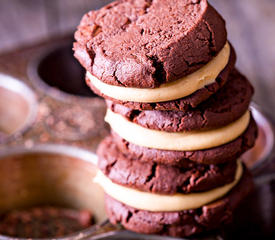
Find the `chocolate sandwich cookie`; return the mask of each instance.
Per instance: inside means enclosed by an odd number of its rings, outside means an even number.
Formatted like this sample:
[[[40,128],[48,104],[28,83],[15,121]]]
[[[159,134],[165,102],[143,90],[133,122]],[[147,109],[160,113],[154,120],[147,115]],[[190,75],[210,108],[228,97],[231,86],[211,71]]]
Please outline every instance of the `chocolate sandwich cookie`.
[[[253,187],[252,177],[247,170],[244,170],[243,176],[237,185],[225,196],[220,199],[196,209],[172,212],[155,212],[137,209],[124,204],[105,194],[105,203],[107,214],[111,222],[114,224],[120,223],[127,229],[137,232],[151,234],[168,235],[178,237],[184,237],[219,228],[225,224],[229,223],[232,219],[234,211],[240,203],[251,191]]]
[[[169,132],[176,132],[214,128],[218,128],[227,125],[241,117],[245,113],[248,108],[254,91],[252,86],[246,78],[236,70],[233,70],[230,74],[229,79],[222,89],[221,89],[204,102],[200,104],[197,108],[186,111],[170,111],[146,110],[142,111],[128,108],[120,104],[117,104],[109,100],[106,101],[108,108],[112,110],[113,112],[118,113],[125,117],[130,121],[146,128]]]
[[[101,81],[111,85],[141,88],[157,88],[160,84],[174,81],[180,78],[196,71],[210,61],[224,47],[227,37],[224,20],[206,0],[195,1],[191,0],[176,1],[174,0],[136,0],[132,1],[126,0],[116,1],[96,11],[91,11],[84,16],[75,34],[76,41],[74,45],[75,56],[86,69],[90,73]]]
[[[111,136],[108,136],[100,145],[97,151],[98,159],[98,166],[105,176],[106,176],[114,182],[131,188],[135,188],[142,191],[163,194],[188,193],[205,191],[233,182],[236,170],[236,161],[218,165],[205,165],[186,160],[184,166],[180,167],[176,167],[168,166],[154,162],[142,162],[137,159],[132,158],[126,153],[121,152],[116,145]]]
[[[204,101],[219,90],[225,84],[228,79],[230,73],[234,68],[236,60],[236,55],[233,47],[230,44],[230,55],[229,60],[227,64],[224,69],[220,72],[214,82],[207,85],[199,89],[187,96],[178,99],[174,99],[172,100],[160,102],[155,101],[146,103],[147,102],[123,101],[119,100],[111,97],[104,94],[92,84],[88,77],[86,77],[86,82],[91,89],[97,94],[118,104],[124,105],[126,107],[137,110],[168,110],[183,111],[187,111],[188,109],[197,107],[200,103]]]
[[[191,151],[183,151],[163,150],[145,147],[134,144],[127,141],[119,136],[119,135],[112,131],[112,134],[119,149],[123,152],[129,155],[129,158],[138,159],[142,162],[154,162],[167,165],[178,166],[184,166],[186,161],[186,160],[204,164],[219,164],[224,163],[229,161],[233,161],[239,157],[243,153],[254,146],[257,135],[257,126],[252,116],[250,122],[247,128],[243,134],[234,140],[230,142],[220,146],[208,149],[203,150]]]

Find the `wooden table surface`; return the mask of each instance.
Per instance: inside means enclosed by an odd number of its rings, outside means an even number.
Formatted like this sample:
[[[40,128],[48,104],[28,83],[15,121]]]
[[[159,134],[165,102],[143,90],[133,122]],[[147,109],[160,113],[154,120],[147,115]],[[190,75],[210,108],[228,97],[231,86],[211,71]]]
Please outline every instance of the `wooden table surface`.
[[[237,64],[238,68],[249,78],[255,87],[256,91],[254,100],[265,109],[275,118],[275,111],[270,110],[275,108],[275,13],[275,0],[209,0],[226,19],[229,39],[233,44],[236,49],[238,57]],[[32,43],[51,36],[62,34],[73,31],[80,20],[81,16],[90,9],[95,9],[111,1],[108,0],[23,0],[0,1],[0,52],[8,51],[15,47]]]

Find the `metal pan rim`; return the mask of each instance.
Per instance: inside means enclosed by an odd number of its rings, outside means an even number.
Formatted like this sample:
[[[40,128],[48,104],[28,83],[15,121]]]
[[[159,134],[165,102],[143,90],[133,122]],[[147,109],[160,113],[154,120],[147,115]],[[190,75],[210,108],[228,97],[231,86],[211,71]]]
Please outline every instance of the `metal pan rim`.
[[[29,111],[26,119],[22,127],[11,134],[4,138],[3,142],[11,141],[11,140],[15,138],[19,135],[24,133],[25,131],[29,129],[31,125],[35,122],[37,116],[38,110],[38,104],[37,97],[33,90],[26,84],[18,79],[10,75],[0,73],[0,87],[4,88],[19,95],[26,100],[27,103],[29,107]]]
[[[39,75],[38,72],[38,68],[41,61],[48,56],[63,47],[70,46],[71,44],[67,42],[69,41],[65,41],[62,43],[54,44],[42,50],[31,59],[27,67],[27,74],[31,82],[34,86],[36,88],[45,95],[47,95],[57,100],[70,103],[71,102],[75,100],[73,99],[84,100],[91,99],[91,97],[84,96],[68,93],[51,86],[43,81]],[[93,99],[97,99],[99,98],[95,98]]]
[[[87,150],[76,147],[71,146],[62,144],[39,144],[32,147],[33,148],[28,148],[24,146],[17,146],[9,148],[5,151],[0,153],[0,160],[6,157],[19,155],[22,154],[42,153],[53,154],[61,154],[67,156],[73,157],[95,165],[97,164],[97,155]],[[87,236],[91,235],[102,226],[106,225],[107,220],[104,220],[88,228],[70,235],[58,238],[52,238],[59,240],[83,239]],[[0,234],[0,240],[12,240],[16,239],[21,240],[26,240],[29,238],[15,238]],[[33,238],[33,240],[41,240],[46,238]]]

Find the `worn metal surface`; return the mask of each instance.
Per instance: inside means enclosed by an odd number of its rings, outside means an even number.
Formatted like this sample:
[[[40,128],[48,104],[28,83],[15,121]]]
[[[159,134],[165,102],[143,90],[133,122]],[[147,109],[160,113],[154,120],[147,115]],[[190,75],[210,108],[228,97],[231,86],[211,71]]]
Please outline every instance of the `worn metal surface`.
[[[52,38],[53,35],[62,35],[68,32],[72,33],[82,15],[90,9],[99,7],[110,1],[90,0],[23,0],[0,1],[0,52],[7,52],[0,54],[0,72],[14,77],[28,86],[37,97],[37,108],[36,120],[27,128],[8,139],[0,134],[3,141],[0,145],[0,156],[7,153],[15,148],[37,149],[41,144],[50,144],[57,147],[61,144],[70,147],[77,147],[78,150],[71,149],[77,154],[80,149],[87,151],[94,151],[98,143],[107,133],[106,125],[103,125],[104,107],[103,99],[92,97],[88,98],[79,95],[85,95],[85,91],[79,86],[79,93],[69,94],[70,89],[59,90],[50,86],[53,82],[42,82],[37,70],[42,59],[57,48],[67,46],[70,52],[71,36],[62,38]],[[271,0],[229,0],[209,0],[223,15],[226,20],[230,40],[236,49],[238,57],[237,67],[246,74],[255,87],[256,93],[254,99],[258,104],[271,118],[275,120],[275,97],[273,93],[275,89],[275,30],[274,26],[275,22],[275,1]],[[257,167],[256,190],[253,195],[242,207],[233,226],[229,226],[225,234],[221,234],[218,239],[238,239],[248,237],[245,233],[250,232],[249,237],[265,233],[274,236],[274,175],[269,175],[275,171],[274,155]],[[51,67],[46,61],[44,66],[50,78],[56,73],[60,78],[61,88],[63,79],[67,80],[63,86],[67,86],[80,75],[77,81],[83,82],[83,77],[68,57],[58,59]],[[67,69],[59,65],[63,60],[69,71],[73,70],[73,74],[62,75],[62,71]],[[65,57],[67,52],[61,51],[56,55]],[[56,65],[57,69],[53,71],[48,70]],[[84,121],[86,126],[80,127]],[[227,233],[232,232],[232,238]],[[103,235],[102,239],[106,239]]]
[[[36,144],[50,143],[63,144],[80,147],[91,151],[95,151],[98,142],[107,134],[108,130],[103,120],[105,113],[105,104],[103,99],[91,94],[91,97],[83,96],[82,92],[83,84],[83,76],[78,76],[80,67],[71,55],[67,57],[67,51],[71,52],[71,37],[50,42],[46,42],[35,46],[10,53],[0,57],[0,72],[7,75],[15,78],[14,81],[19,81],[27,85],[36,97],[37,102],[31,102],[29,108],[35,111],[35,121],[28,125],[27,129],[23,126],[22,131],[14,132],[9,136],[5,136],[5,131],[2,130],[0,149],[0,152],[12,146],[22,145],[28,148],[35,148]],[[9,126],[8,118],[3,118],[3,116],[7,116],[4,111],[10,109],[10,102],[0,104],[8,107],[1,110],[3,123],[0,126]],[[52,61],[42,61],[61,48],[61,52],[57,55],[61,58],[52,65]],[[58,79],[60,83],[59,90],[56,86],[55,82],[50,82],[51,85],[47,84],[45,80],[51,78]],[[66,88],[69,84],[77,84],[73,87],[78,90],[71,95]],[[2,87],[8,82],[7,78],[1,77]],[[42,72],[38,72],[40,68],[44,68]],[[44,76],[45,68],[48,75]],[[55,55],[52,56],[56,59]]]

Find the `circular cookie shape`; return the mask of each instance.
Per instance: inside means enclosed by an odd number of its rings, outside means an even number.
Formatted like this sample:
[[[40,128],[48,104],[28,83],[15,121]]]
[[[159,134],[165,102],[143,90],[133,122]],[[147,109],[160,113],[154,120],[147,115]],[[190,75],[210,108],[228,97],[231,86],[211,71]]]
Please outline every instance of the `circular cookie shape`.
[[[208,165],[200,164],[186,160],[185,167],[178,167],[168,166],[154,162],[142,162],[137,159],[130,158],[128,154],[120,151],[113,140],[112,136],[108,136],[102,142],[97,150],[98,160],[98,166],[104,174],[115,183],[143,191],[162,194],[186,193],[206,191],[229,183],[234,180],[236,169],[236,162],[234,161],[225,164],[215,165]]]
[[[242,154],[246,151],[254,146],[257,135],[257,126],[252,116],[250,122],[245,132],[241,136],[229,143],[216,147],[208,149],[203,150],[191,151],[182,151],[162,150],[144,147],[131,143],[123,139],[118,135],[112,131],[112,134],[119,149],[126,154],[128,154],[130,158],[137,159],[142,162],[154,162],[167,165],[178,166],[184,166],[187,160],[199,163],[206,164],[219,164],[235,160]]]
[[[217,128],[227,125],[241,117],[248,108],[254,91],[252,86],[246,78],[236,70],[235,70],[230,73],[229,78],[225,85],[219,91],[204,102],[200,104],[197,108],[188,110],[184,112],[182,111],[171,111],[149,110],[135,110],[113,102],[109,100],[106,101],[108,108],[115,112],[125,117],[130,121],[146,128],[169,132],[177,132],[206,129]]]
[[[86,74],[88,81],[88,85],[92,85],[96,88],[103,94],[112,98],[123,101],[146,102],[144,103],[161,102],[168,101],[185,97],[190,95],[194,92],[214,82],[217,77],[220,73],[225,67],[228,63],[230,55],[230,46],[228,42],[227,42],[223,49],[212,60],[202,67],[193,73],[172,82],[162,84],[157,88],[137,88],[116,86],[104,83],[88,72]]]
[[[214,82],[199,89],[187,96],[179,99],[161,102],[154,102],[150,103],[127,101],[122,101],[111,97],[104,94],[98,89],[94,86],[88,77],[86,75],[86,83],[95,93],[104,98],[125,106],[132,109],[141,110],[167,110],[186,111],[187,109],[194,108],[207,99],[213,94],[219,90],[226,82],[230,73],[234,68],[236,60],[236,55],[234,49],[230,44],[230,55],[229,60],[226,66],[220,73]]]
[[[112,130],[124,139],[134,144],[145,147],[163,150],[188,151],[194,151],[208,149],[223,145],[232,141],[242,135],[249,125],[251,113],[247,110],[245,114],[235,121],[223,127],[214,129],[203,130],[184,132],[167,132],[145,128],[129,121],[119,114],[115,113],[108,109],[106,113],[105,120],[110,126]]]
[[[91,74],[107,84],[119,86],[143,88],[157,88],[160,84],[173,81],[194,72],[212,59],[222,48],[226,44],[227,35],[224,21],[214,8],[208,4],[206,0],[195,1],[191,0],[176,1],[166,0],[135,0],[133,1],[125,0],[123,1],[116,1],[96,11],[92,11],[84,15],[78,28],[75,34],[76,41],[74,45],[75,56],[80,62]]]
[[[206,191],[197,193],[192,193],[186,194],[178,193],[171,195],[152,193],[141,191],[131,188],[120,185],[113,182],[108,178],[100,171],[98,171],[94,179],[94,182],[98,183],[103,189],[105,193],[122,203],[140,210],[147,210],[153,212],[171,212],[187,210],[199,208],[209,203],[221,198],[227,194],[239,181],[242,175],[243,171],[242,165],[240,161],[238,161],[237,164],[238,165],[235,176],[234,181],[230,183],[223,186]]]
[[[105,208],[111,223],[115,224],[119,223],[123,225],[126,229],[141,233],[150,234],[167,235],[177,237],[185,237],[215,229],[216,229],[228,223],[232,220],[233,213],[240,203],[251,191],[253,187],[252,177],[246,169],[239,183],[224,197],[212,203],[203,206],[197,209],[187,210],[176,212],[152,212],[144,210],[140,210],[126,205],[117,201],[106,194],[105,197]]]

